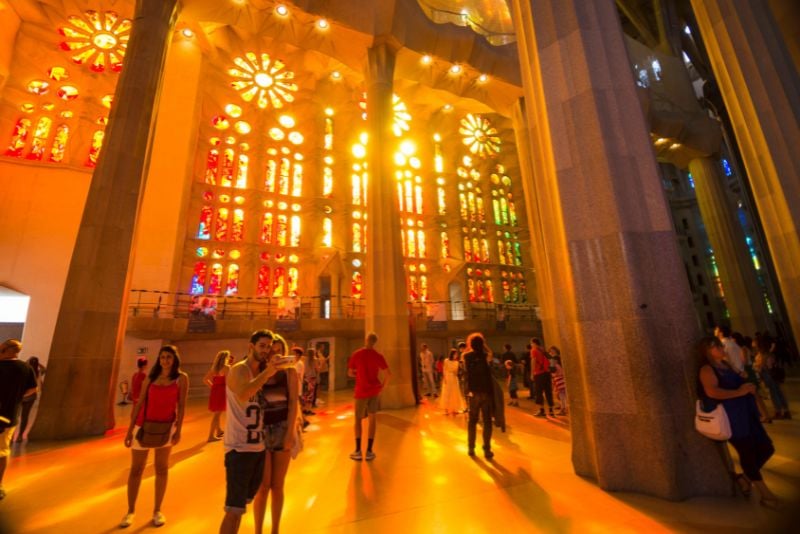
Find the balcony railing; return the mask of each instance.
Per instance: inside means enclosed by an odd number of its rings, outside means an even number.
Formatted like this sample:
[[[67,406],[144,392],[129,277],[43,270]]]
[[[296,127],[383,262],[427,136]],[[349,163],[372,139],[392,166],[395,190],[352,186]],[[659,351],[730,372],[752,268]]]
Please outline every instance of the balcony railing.
[[[207,314],[218,320],[301,319],[364,319],[366,301],[349,297],[333,297],[311,296],[293,298],[192,295],[188,293],[135,289],[131,291],[127,313],[132,317],[175,318],[188,318],[193,314]],[[478,302],[450,301],[408,302],[409,313],[418,318],[436,322],[466,320],[507,321],[538,321],[538,307],[531,304],[502,304]]]

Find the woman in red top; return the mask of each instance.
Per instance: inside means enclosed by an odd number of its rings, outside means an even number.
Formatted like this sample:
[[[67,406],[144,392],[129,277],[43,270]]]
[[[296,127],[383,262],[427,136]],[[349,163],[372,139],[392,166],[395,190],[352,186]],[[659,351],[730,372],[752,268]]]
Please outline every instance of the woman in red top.
[[[221,414],[226,410],[226,377],[233,362],[233,358],[229,350],[224,350],[217,353],[210,369],[202,381],[211,388],[209,399],[208,408],[213,414],[208,438],[208,442],[217,441],[223,436],[223,432],[220,423]]]
[[[137,496],[148,455],[148,448],[144,448],[134,437],[146,418],[148,421],[173,422],[171,438],[166,445],[155,449],[155,502],[152,522],[154,526],[162,526],[166,520],[160,509],[165,494],[171,448],[179,442],[188,388],[188,376],[180,370],[180,360],[177,348],[171,345],[161,347],[158,358],[142,386],[142,397],[133,408],[131,420],[124,442],[126,447],[132,448],[132,462],[127,491],[128,497],[128,511],[119,525],[122,529],[129,526],[133,523]]]

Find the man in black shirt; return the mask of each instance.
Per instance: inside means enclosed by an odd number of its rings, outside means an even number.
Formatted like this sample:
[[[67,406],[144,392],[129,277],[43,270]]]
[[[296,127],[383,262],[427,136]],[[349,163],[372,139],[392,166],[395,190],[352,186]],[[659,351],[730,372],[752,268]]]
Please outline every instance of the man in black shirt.
[[[8,339],[0,345],[0,501],[4,498],[6,494],[2,486],[2,482],[10,449],[11,439],[15,429],[20,405],[23,397],[34,394],[38,388],[33,369],[27,363],[20,361],[17,357],[22,347],[21,343],[14,339]]]
[[[467,343],[470,350],[463,355],[466,373],[466,381],[469,405],[468,434],[468,455],[475,456],[476,429],[478,418],[482,415],[483,425],[483,444],[484,454],[487,459],[491,459],[494,455],[491,449],[492,422],[491,417],[493,397],[492,379],[490,365],[490,357],[485,347],[484,339],[480,333],[473,333],[468,338]]]

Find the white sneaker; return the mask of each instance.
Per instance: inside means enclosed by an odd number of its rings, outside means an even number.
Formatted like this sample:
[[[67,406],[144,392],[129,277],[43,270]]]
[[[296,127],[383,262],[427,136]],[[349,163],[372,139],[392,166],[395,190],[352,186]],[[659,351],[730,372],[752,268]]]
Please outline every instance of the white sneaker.
[[[353,460],[357,461],[361,461],[363,457],[362,458],[362,453],[359,449],[350,454],[349,457]]]
[[[159,527],[163,526],[166,522],[166,518],[165,518],[164,514],[159,511],[160,512],[155,512],[153,516],[152,522],[155,527]]]
[[[374,460],[376,456],[374,452],[369,450],[366,452],[365,459],[368,461]]]
[[[129,513],[124,516],[122,520],[119,524],[119,528],[126,528],[133,524],[134,518],[135,517],[133,513]]]

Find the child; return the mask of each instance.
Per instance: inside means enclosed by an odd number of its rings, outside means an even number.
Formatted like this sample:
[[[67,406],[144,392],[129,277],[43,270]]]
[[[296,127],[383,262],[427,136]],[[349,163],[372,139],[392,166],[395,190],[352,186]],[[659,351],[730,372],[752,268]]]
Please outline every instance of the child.
[[[553,346],[548,351],[551,357],[553,388],[559,399],[560,408],[557,414],[560,415],[567,415],[567,397],[566,388],[562,364],[561,362],[560,351],[557,347]]]
[[[512,360],[507,360],[503,363],[506,369],[508,390],[510,395],[510,400],[508,404],[510,406],[519,406],[517,390],[518,390],[517,378],[519,371]]]

